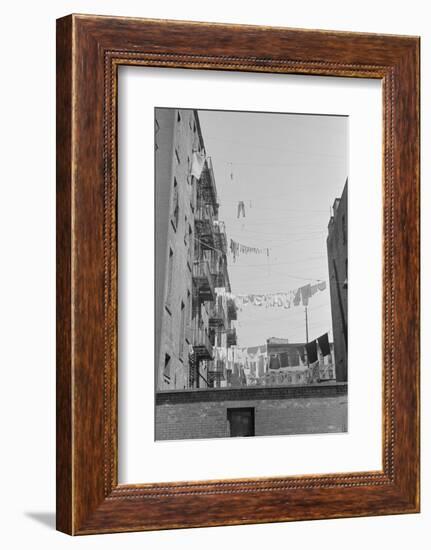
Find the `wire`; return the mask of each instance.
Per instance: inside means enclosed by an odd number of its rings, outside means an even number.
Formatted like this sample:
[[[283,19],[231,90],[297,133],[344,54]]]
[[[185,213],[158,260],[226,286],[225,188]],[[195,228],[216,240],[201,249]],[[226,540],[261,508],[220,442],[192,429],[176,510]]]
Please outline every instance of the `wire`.
[[[265,268],[269,266],[290,265],[292,265],[292,262],[269,262],[271,263],[251,264],[245,264],[241,265],[234,263],[236,264],[229,265],[229,267],[260,267]],[[297,260],[296,259],[295,264],[304,262],[309,261],[314,261],[318,259],[322,259],[327,257],[323,255],[321,256],[317,256],[313,257],[305,258],[301,260]]]
[[[275,162],[267,163],[259,163],[247,161],[248,162],[234,161],[230,161],[226,159],[221,159],[216,156],[211,158],[216,159],[215,164],[219,163],[224,164],[235,166],[251,166],[260,167],[258,166],[274,168],[283,167],[287,167],[310,166],[310,159],[304,159],[303,161],[299,161],[288,163],[273,163]],[[334,164],[344,165],[346,162],[334,160],[331,162]]]
[[[339,158],[340,159],[344,159],[347,157],[345,155],[341,155],[324,153],[314,153],[310,151],[300,151],[287,148],[283,147],[270,146],[260,145],[250,142],[240,140],[224,139],[226,138],[221,139],[212,137],[207,135],[204,140],[214,141],[222,143],[230,142],[244,145],[248,148],[256,148],[270,150],[278,150],[287,153],[287,152],[300,155],[315,156]]]
[[[280,236],[280,233],[276,232],[272,233],[268,233],[257,230],[256,231],[249,229],[243,229],[237,232],[243,233],[242,232],[248,233],[259,236],[267,236],[271,237],[276,236]],[[326,231],[317,230],[315,231],[310,231],[295,233],[289,233],[289,236],[306,236],[317,235],[317,234],[321,235],[326,233]]]

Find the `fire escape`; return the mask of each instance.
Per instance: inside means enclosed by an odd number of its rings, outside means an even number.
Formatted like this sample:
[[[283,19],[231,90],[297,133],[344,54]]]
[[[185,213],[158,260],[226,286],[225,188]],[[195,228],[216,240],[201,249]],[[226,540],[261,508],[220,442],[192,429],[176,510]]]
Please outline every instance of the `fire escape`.
[[[208,311],[216,298],[211,252],[214,248],[214,221],[218,214],[217,196],[211,161],[207,158],[200,178],[197,184],[197,201],[195,211],[195,234],[196,238],[195,249],[195,257],[192,270],[193,291],[192,296],[192,342],[193,352],[190,362],[189,381],[190,387],[199,387],[202,376],[200,372],[200,362],[205,361],[212,361],[214,354],[213,345],[210,338],[210,316]]]

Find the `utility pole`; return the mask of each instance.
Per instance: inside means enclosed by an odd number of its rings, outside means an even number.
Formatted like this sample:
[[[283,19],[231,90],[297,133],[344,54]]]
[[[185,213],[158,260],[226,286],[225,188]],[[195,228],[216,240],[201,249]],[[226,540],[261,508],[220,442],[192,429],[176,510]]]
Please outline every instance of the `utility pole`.
[[[309,341],[308,322],[308,308],[309,307],[305,306],[305,318],[306,336],[306,343],[307,345]],[[307,366],[309,366],[310,365],[308,355],[308,349],[306,348],[305,350],[307,358]]]

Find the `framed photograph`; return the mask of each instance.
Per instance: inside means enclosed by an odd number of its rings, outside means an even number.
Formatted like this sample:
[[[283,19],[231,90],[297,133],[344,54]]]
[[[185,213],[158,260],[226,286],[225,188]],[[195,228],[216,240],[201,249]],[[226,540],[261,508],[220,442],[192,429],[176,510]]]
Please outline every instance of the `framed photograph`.
[[[419,37],[77,15],[57,20],[57,528],[70,535],[408,513],[419,512]]]

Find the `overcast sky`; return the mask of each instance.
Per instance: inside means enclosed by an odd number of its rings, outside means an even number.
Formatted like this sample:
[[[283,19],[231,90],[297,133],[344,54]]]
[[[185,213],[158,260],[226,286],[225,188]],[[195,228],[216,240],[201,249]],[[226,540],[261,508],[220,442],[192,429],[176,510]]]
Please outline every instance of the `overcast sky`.
[[[227,237],[249,246],[270,248],[270,256],[252,254],[241,256],[235,263],[229,254],[228,261],[232,292],[236,294],[285,292],[318,280],[328,281],[326,241],[330,210],[335,198],[340,196],[348,173],[348,118],[331,116],[205,111],[198,111],[207,153],[212,159],[220,206],[219,218],[226,222]],[[248,305],[238,315],[238,346],[263,345],[268,337],[274,336],[287,338],[292,342],[305,342],[305,314],[302,306],[289,309],[256,307]],[[332,340],[329,284],[327,289],[311,298],[308,310],[309,318],[309,338],[313,339],[328,331]],[[237,218],[238,201],[245,201],[245,218]]]

